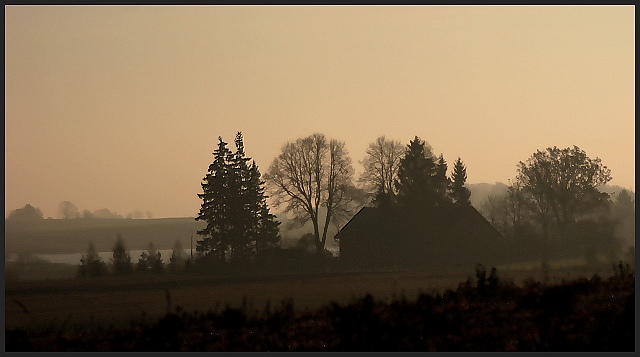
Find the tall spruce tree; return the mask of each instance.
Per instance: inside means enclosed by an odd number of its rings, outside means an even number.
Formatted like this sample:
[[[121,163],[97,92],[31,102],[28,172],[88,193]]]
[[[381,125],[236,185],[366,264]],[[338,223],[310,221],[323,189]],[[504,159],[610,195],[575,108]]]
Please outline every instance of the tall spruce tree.
[[[81,264],[79,267],[79,274],[81,277],[90,276],[92,277],[105,275],[106,271],[106,266],[99,256],[93,242],[90,242],[86,257],[84,254],[81,260]]]
[[[398,192],[397,197],[397,203],[401,206],[409,208],[419,209],[433,207],[437,207],[450,202],[446,196],[446,163],[441,155],[439,160],[437,160],[428,146],[418,137],[416,136],[407,146],[404,157],[400,161],[400,165],[398,171],[398,178],[395,183]]]
[[[168,267],[169,271],[174,272],[181,270],[185,264],[185,260],[184,253],[181,242],[177,239],[172,250],[172,254],[169,261]]]
[[[470,205],[470,190],[465,186],[467,177],[466,168],[463,163],[460,157],[458,157],[454,164],[454,169],[452,175],[450,190],[450,197],[454,200],[456,204]]]
[[[439,201],[447,201],[447,195],[449,187],[451,182],[447,176],[447,171],[448,167],[446,161],[441,153],[436,164],[437,167],[436,174],[434,178],[434,187],[437,197]]]
[[[280,240],[279,225],[281,224],[276,219],[275,215],[271,214],[266,200],[268,197],[265,193],[265,182],[261,180],[261,174],[254,161],[250,167],[251,179],[251,192],[255,193],[255,198],[252,202],[256,211],[255,217],[257,218],[253,239],[257,259],[261,259],[261,254],[266,250],[272,247],[277,246]]]
[[[255,162],[248,164],[251,158],[246,157],[242,133],[238,132],[234,141],[236,148],[235,154],[226,148],[226,144],[219,137],[219,147],[214,153],[215,158],[209,169],[208,173],[203,180],[203,193],[198,195],[203,201],[197,220],[203,220],[207,222],[207,227],[197,233],[204,236],[203,240],[198,241],[198,251],[206,255],[217,250],[219,262],[225,262],[228,253],[231,262],[238,265],[244,265],[251,261],[262,250],[279,242],[279,224],[269,212],[264,193],[264,183],[260,178],[260,173]]]
[[[208,224],[205,228],[197,232],[203,239],[197,241],[196,251],[202,255],[215,254],[218,262],[226,262],[226,257],[227,247],[229,244],[229,233],[232,228],[230,224],[231,220],[230,204],[233,198],[230,191],[230,173],[227,159],[232,155],[225,142],[219,137],[218,148],[213,152],[214,158],[213,163],[209,165],[208,171],[201,184],[203,192],[197,196],[203,201],[198,216],[194,219],[204,221]]]
[[[113,249],[113,254],[111,260],[113,267],[113,273],[116,275],[127,275],[133,273],[133,266],[130,255],[125,246],[121,234],[117,234],[116,244]]]
[[[238,131],[234,142],[237,150],[227,158],[230,176],[228,192],[231,199],[229,206],[231,214],[230,249],[231,261],[237,264],[244,264],[250,259],[251,253],[252,228],[256,225],[256,209],[252,206],[255,206],[255,188],[252,187],[251,176],[247,162],[252,159],[246,157],[244,149],[243,135]]]

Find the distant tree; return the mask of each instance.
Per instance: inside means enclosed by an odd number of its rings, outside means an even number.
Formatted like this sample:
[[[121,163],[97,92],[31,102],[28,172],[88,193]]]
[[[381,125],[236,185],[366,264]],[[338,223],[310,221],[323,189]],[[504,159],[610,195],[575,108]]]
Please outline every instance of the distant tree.
[[[300,250],[304,252],[312,253],[315,252],[316,247],[315,244],[315,238],[313,234],[311,233],[305,233],[301,238],[296,241],[295,249]]]
[[[16,209],[10,212],[6,220],[19,221],[39,221],[44,219],[43,214],[39,208],[34,207],[27,203],[23,208]]]
[[[441,155],[437,160],[433,154],[430,147],[426,143],[416,136],[407,146],[405,153],[400,161],[400,165],[398,171],[398,178],[395,182],[398,204],[405,207],[421,208],[428,207],[437,207],[451,202],[446,195],[447,180],[446,175],[446,163]]]
[[[496,195],[490,194],[480,208],[480,211],[489,222],[494,227],[505,236],[508,236],[507,231],[508,222],[507,207],[507,200],[506,195]]]
[[[618,194],[615,201],[616,206],[626,212],[634,211],[635,209],[635,200],[629,193],[626,189],[622,189]]]
[[[64,219],[71,219],[80,217],[79,210],[78,212],[78,208],[76,205],[69,201],[64,201],[60,203],[59,208],[59,213],[61,218]]]
[[[605,184],[611,180],[611,171],[601,163],[600,158],[590,159],[584,151],[575,146],[571,148],[560,149],[556,147],[548,148],[544,151],[537,150],[527,161],[518,163],[518,184],[527,195],[529,202],[529,206],[536,215],[543,227],[546,237],[553,233],[565,238],[569,228],[579,219],[591,214],[606,206],[609,200],[609,195],[598,190],[598,187]]]
[[[368,194],[375,194],[375,202],[382,200],[392,200],[396,192],[394,182],[397,178],[397,174],[400,160],[404,153],[404,149],[402,145],[399,141],[386,139],[386,136],[380,136],[368,146],[365,157],[361,162],[364,168],[364,172],[360,176],[358,181]]]
[[[323,134],[316,133],[307,137],[298,139],[294,142],[288,142],[283,146],[280,154],[271,164],[268,172],[265,177],[276,205],[285,207],[285,212],[294,212],[296,222],[303,224],[310,220],[312,221],[317,253],[322,255],[326,242],[328,228],[330,223],[336,225],[345,220],[350,215],[353,208],[353,197],[349,194],[352,187],[353,168],[344,142],[326,138]],[[319,227],[321,223],[319,212],[321,206],[326,208],[323,227]]]
[[[85,209],[82,214],[82,218],[87,219],[91,219],[96,218],[94,214],[89,211],[90,210]]]
[[[532,217],[528,207],[526,194],[517,182],[510,182],[506,192],[502,194],[490,194],[484,204],[480,207],[480,211],[487,220],[501,233],[506,237],[511,238],[531,238],[535,236],[536,232],[533,226]]]
[[[81,261],[79,268],[79,275],[82,277],[92,277],[101,276],[106,274],[106,266],[99,256],[93,243],[91,242],[88,249],[87,254],[82,256]]]
[[[518,166],[517,183],[526,199],[527,206],[535,220],[539,223],[542,231],[542,263],[545,279],[548,279],[549,240],[556,237],[564,241],[571,237],[584,236],[588,232],[590,237],[596,229],[590,228],[592,224],[584,220],[594,221],[598,215],[608,208],[609,195],[598,190],[599,186],[606,184],[611,178],[610,170],[602,164],[599,158],[592,159],[588,157],[584,151],[575,146],[571,148],[560,149],[556,147],[550,147],[543,151],[538,150],[525,162],[520,162]],[[604,232],[608,231],[609,223],[602,223],[601,227],[607,228],[599,231]],[[593,253],[587,252],[588,260],[592,260]],[[584,222],[577,225],[579,219]]]
[[[528,195],[523,189],[520,182],[516,181],[512,182],[510,180],[505,197],[505,212],[507,216],[506,223],[506,229],[505,236],[509,237],[530,238],[536,235],[533,225],[534,224],[532,216],[527,204],[528,200]]]
[[[470,200],[470,196],[471,194],[469,190],[466,186],[466,181],[467,177],[466,168],[463,163],[460,157],[458,157],[454,164],[454,169],[452,175],[451,181],[450,194],[454,201],[458,204],[467,205],[471,205]]]
[[[139,272],[148,272],[150,269],[148,259],[149,261],[149,254],[144,251],[141,253],[141,257],[140,257],[136,266],[136,270]]]
[[[183,269],[185,264],[185,260],[184,253],[182,245],[179,240],[176,240],[175,244],[174,244],[171,257],[168,265],[168,269],[173,272],[175,272]]]
[[[611,210],[611,218],[616,224],[616,234],[628,245],[634,245],[635,237],[635,201],[627,190],[621,190],[618,194]]]
[[[123,217],[115,212],[111,212],[110,210],[106,208],[102,208],[102,209],[95,210],[93,214],[96,218],[117,219],[123,219]]]
[[[143,251],[137,265],[137,270],[140,272],[150,272],[159,273],[163,272],[163,266],[162,262],[161,253],[156,251],[154,244],[151,241],[147,252]]]
[[[113,273],[116,275],[127,275],[132,273],[133,267],[130,255],[126,249],[121,235],[118,233],[116,243],[113,249],[113,255],[111,261],[113,268]]]

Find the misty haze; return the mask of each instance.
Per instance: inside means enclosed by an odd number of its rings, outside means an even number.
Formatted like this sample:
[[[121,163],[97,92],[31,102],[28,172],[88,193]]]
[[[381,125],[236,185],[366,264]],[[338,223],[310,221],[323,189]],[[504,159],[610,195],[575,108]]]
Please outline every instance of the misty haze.
[[[5,219],[5,351],[635,351],[635,72],[634,8],[630,6],[386,6],[197,6],[90,6],[82,7],[6,6]]]

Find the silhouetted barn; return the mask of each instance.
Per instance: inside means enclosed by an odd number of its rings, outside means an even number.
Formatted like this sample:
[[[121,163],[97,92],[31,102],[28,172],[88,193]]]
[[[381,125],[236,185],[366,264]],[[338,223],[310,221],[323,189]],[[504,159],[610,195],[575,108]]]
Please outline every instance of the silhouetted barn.
[[[472,206],[453,205],[426,212],[409,212],[398,209],[389,210],[367,207],[361,209],[337,234],[336,238],[340,243],[340,260],[345,267],[370,269],[411,268],[471,267],[478,263],[490,266],[503,261],[507,252],[504,237]]]

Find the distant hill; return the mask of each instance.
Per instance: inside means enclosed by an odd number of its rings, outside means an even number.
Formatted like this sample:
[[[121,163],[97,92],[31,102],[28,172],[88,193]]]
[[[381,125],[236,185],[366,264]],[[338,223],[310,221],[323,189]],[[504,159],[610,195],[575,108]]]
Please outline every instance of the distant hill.
[[[200,237],[195,233],[207,225],[188,217],[182,218],[144,219],[48,219],[37,221],[19,221],[5,220],[5,254],[38,253],[76,253],[86,251],[91,241],[98,251],[110,251],[115,243],[117,235],[121,234],[127,249],[147,249],[150,241],[154,243],[156,249],[171,249],[178,239],[185,249],[190,247],[191,235],[193,235],[193,245]]]
[[[117,235],[121,233],[127,249],[139,250],[148,249],[149,242],[153,242],[156,249],[171,249],[178,239],[185,249],[190,248],[192,234],[194,250],[198,239],[202,239],[196,232],[204,228],[207,223],[196,221],[190,217],[180,218],[146,219],[101,219],[97,218],[87,219],[44,219],[35,221],[5,220],[5,254],[42,253],[77,253],[86,251],[91,241],[98,251],[110,251],[115,243]],[[305,234],[313,231],[311,222],[301,226],[282,214],[277,214],[277,220],[281,222],[280,230],[282,239],[281,243],[283,247],[292,247]],[[334,227],[330,227],[327,240],[327,248],[331,250],[337,250],[333,237],[337,232]]]
[[[200,237],[196,232],[206,226],[205,222],[196,221],[191,217],[144,219],[104,219],[99,218],[85,219],[66,219],[15,220],[5,219],[5,254],[40,253],[77,253],[86,251],[90,242],[93,242],[98,251],[110,251],[115,243],[117,234],[121,234],[128,249],[142,250],[148,248],[149,242],[153,242],[157,249],[171,249],[178,239],[185,249],[190,247],[192,235],[194,249]],[[282,213],[276,213],[277,219],[282,223],[280,227],[283,247],[292,247],[304,234],[314,231],[310,221],[302,227]],[[478,209],[486,202],[489,195],[501,195],[506,193],[507,187],[504,183],[497,182],[493,184],[486,183],[468,184],[471,193],[470,200],[473,206]],[[327,249],[337,252],[338,246],[333,239],[338,230],[330,226],[327,238]],[[624,187],[605,185],[601,190],[610,194],[613,200]],[[627,189],[631,197],[635,199],[635,193]]]

